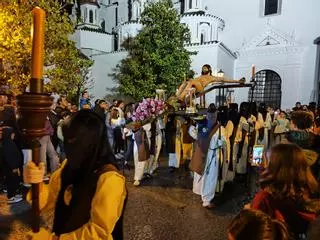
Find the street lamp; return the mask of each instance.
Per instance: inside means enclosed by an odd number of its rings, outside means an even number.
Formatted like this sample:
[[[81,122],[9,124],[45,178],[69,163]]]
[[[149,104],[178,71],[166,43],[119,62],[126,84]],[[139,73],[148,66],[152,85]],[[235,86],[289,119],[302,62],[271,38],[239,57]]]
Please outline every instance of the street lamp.
[[[224,72],[220,69],[217,74],[218,77],[223,78],[224,76]]]

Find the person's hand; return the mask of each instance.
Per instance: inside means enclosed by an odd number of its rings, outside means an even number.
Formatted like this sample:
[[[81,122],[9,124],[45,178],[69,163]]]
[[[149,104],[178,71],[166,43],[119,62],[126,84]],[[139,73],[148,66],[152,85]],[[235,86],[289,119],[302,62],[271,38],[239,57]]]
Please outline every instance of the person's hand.
[[[43,182],[43,179],[45,171],[45,166],[43,162],[40,162],[39,166],[37,166],[34,162],[30,161],[28,161],[24,168],[23,173],[24,182],[27,183],[31,184],[35,184]]]
[[[244,208],[246,210],[252,209],[251,208],[251,204],[249,203],[245,205]]]

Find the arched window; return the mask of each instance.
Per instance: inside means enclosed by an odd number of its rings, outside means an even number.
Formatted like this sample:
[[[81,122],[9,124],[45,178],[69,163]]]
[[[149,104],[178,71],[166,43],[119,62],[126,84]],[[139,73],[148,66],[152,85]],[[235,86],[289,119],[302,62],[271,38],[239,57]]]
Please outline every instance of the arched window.
[[[94,18],[93,13],[93,12],[91,9],[89,12],[89,23],[93,23]]]
[[[118,43],[118,34],[114,34],[114,51],[118,51],[118,46],[119,48]]]
[[[255,86],[252,91],[251,89],[249,92],[249,101],[253,101],[257,103],[257,104],[264,103],[268,106],[270,106],[274,108],[281,108],[281,97],[282,93],[281,88],[281,79],[279,75],[275,72],[271,70],[262,70],[258,72],[257,72],[255,76]]]
[[[200,44],[204,44],[205,40],[205,36],[204,33],[201,33],[201,35]]]
[[[133,4],[133,15],[132,19],[134,20],[138,20],[140,16],[140,5],[138,1],[135,1]]]
[[[105,27],[106,27],[105,24],[105,20],[102,20],[101,25],[101,29],[105,31],[106,30]]]
[[[203,44],[210,41],[210,25],[209,23],[201,23],[200,27],[199,28],[200,36],[198,36],[200,39],[200,44]]]

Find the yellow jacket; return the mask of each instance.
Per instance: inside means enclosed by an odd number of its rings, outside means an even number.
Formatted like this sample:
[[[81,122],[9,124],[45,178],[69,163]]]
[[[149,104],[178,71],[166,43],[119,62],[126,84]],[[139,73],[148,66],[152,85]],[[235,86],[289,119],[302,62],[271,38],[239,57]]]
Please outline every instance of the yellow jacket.
[[[125,199],[127,194],[125,186],[125,177],[115,171],[109,171],[100,175],[97,185],[96,192],[92,200],[91,212],[90,213],[91,217],[88,223],[87,223],[80,228],[72,232],[60,235],[59,240],[113,240],[112,233],[116,223],[121,216]],[[40,210],[50,210],[54,209],[56,204],[61,185],[61,176],[62,170],[66,163],[66,161],[64,161],[61,167],[52,174],[49,185],[42,185],[40,193]],[[71,189],[66,189],[64,196],[65,203],[68,205],[72,197]],[[46,240],[41,233],[37,234],[33,234],[33,239]],[[49,237],[48,239],[53,239]]]

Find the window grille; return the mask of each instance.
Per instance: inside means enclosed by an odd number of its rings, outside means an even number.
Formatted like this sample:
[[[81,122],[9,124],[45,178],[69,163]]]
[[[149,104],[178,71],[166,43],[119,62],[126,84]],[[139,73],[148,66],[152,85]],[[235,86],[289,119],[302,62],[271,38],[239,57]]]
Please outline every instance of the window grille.
[[[275,72],[270,70],[263,70],[258,72],[257,72],[255,76],[255,85],[254,89],[249,91],[249,101],[253,101],[257,103],[257,104],[264,103],[268,106],[270,106],[274,108],[280,108],[281,106],[281,97],[282,93],[281,88],[281,79],[279,75]]]

